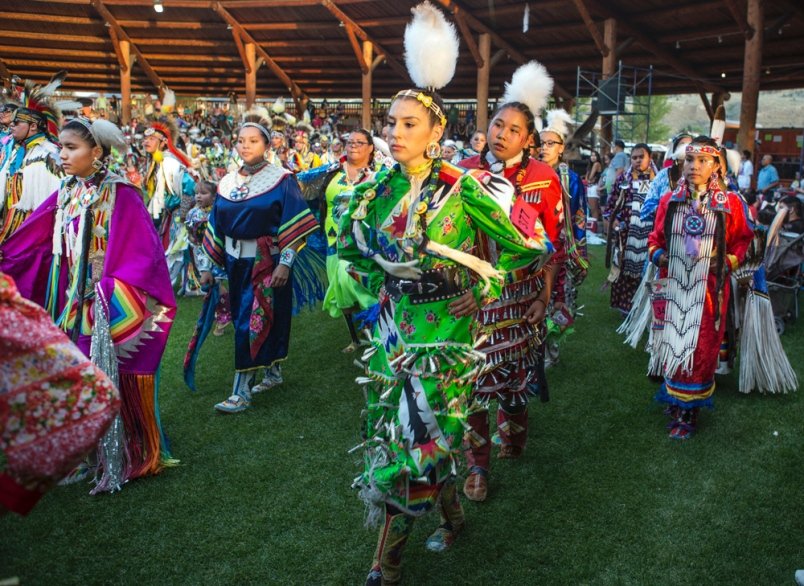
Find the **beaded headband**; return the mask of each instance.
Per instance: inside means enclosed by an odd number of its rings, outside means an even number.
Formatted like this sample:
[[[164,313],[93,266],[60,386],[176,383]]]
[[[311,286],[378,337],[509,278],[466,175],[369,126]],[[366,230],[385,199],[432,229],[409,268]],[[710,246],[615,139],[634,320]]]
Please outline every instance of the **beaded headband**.
[[[271,132],[262,125],[257,123],[251,122],[246,122],[241,125],[241,128],[252,127],[257,129],[264,135],[266,139],[270,141],[271,137]]]
[[[428,95],[423,92],[419,92],[412,90],[404,90],[399,92],[394,96],[392,101],[402,97],[414,98],[420,102],[426,108],[432,111],[439,120],[442,126],[446,126],[447,119],[442,110],[431,96]]]
[[[686,154],[704,155],[711,156],[717,158],[720,156],[720,152],[717,148],[707,145],[690,143],[686,148],[685,151]]]
[[[160,134],[164,139],[168,138],[166,134],[161,130],[156,128],[151,127],[151,128],[146,129],[143,134],[147,137],[156,134]]]
[[[13,120],[16,121],[26,123],[35,123],[41,125],[43,124],[44,118],[42,115],[37,112],[27,109],[29,108],[19,107],[15,112]]]

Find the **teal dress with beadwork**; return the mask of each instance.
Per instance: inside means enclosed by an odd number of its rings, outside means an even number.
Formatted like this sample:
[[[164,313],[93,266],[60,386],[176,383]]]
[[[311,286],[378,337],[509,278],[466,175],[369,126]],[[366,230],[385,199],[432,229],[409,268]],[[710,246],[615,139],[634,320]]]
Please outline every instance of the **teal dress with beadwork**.
[[[398,166],[378,174],[373,181],[359,185],[342,224],[338,242],[339,256],[367,276],[368,287],[379,299],[372,346],[363,356],[367,371],[357,381],[364,386],[367,404],[364,432],[364,471],[354,480],[369,508],[369,523],[375,520],[385,503],[416,517],[431,509],[445,480],[455,472],[455,458],[466,429],[466,406],[485,356],[472,348],[472,317],[452,317],[448,305],[470,288],[482,304],[499,296],[505,272],[530,265],[538,268],[537,256],[546,259],[553,248],[538,220],[526,236],[508,220],[514,189],[506,180],[482,171],[467,171],[436,160],[428,177],[408,179]],[[473,255],[479,230],[496,240],[500,253],[495,267]],[[401,265],[415,260],[424,274],[420,280],[394,276]],[[433,285],[434,280],[446,276],[447,286]]]

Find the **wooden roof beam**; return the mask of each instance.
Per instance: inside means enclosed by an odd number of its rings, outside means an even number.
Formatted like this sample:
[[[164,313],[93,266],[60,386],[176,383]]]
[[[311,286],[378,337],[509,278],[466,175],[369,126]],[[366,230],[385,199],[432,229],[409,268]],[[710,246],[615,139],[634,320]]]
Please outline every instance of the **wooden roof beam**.
[[[297,108],[300,108],[299,100],[303,92],[300,87],[296,84],[278,64],[242,26],[220,2],[216,0],[212,4],[213,9],[244,41],[254,44],[256,51],[270,69],[283,83],[291,93]]]
[[[370,42],[377,53],[383,56],[386,62],[395,72],[405,78],[409,77],[407,70],[394,58],[390,54],[381,44],[377,43],[375,39],[371,38],[356,22],[347,15],[337,6],[333,0],[320,0],[320,4],[326,8],[331,13],[341,22],[352,27],[356,35],[363,41]]]
[[[120,68],[121,72],[125,73],[129,71],[129,66],[120,46],[120,40],[116,31],[115,27],[110,27],[109,32],[115,52]]]
[[[587,8],[584,0],[573,0],[575,6],[602,56],[606,57],[613,48],[607,47],[605,43],[602,35]]]
[[[235,29],[232,29],[232,35],[234,39],[236,46],[245,70],[246,74],[251,74],[252,70],[251,65],[246,55],[245,47],[239,34]]]
[[[755,32],[753,28],[748,25],[745,9],[741,5],[737,0],[723,0],[723,2],[726,6],[737,24],[740,31],[747,40],[752,38]],[[711,119],[714,116],[710,116]]]
[[[109,26],[110,30],[114,29],[118,41],[123,40],[127,41],[130,46],[130,50],[136,58],[137,62],[156,89],[161,93],[165,85],[163,81],[140,51],[138,47],[134,44],[105,5],[102,0],[90,0],[91,4]],[[116,56],[120,59],[120,56],[118,44],[113,37],[113,42],[116,46]]]
[[[607,18],[614,18],[617,22],[617,26],[637,41],[642,47],[676,71],[689,78],[700,90],[727,93],[726,89],[701,77],[698,71],[677,57],[670,51],[654,40],[655,34],[643,25],[635,25],[627,17],[610,7],[609,3],[598,0],[591,0],[595,5],[598,13],[602,14]]]
[[[457,12],[461,12],[468,25],[477,31],[489,34],[494,44],[506,51],[510,57],[520,64],[523,64],[529,61],[525,56],[506,41],[490,28],[467,11],[459,4],[457,0],[438,0],[439,3],[451,12],[455,16]],[[568,91],[556,82],[554,85],[554,94],[563,98],[573,99],[575,97]]]
[[[462,12],[456,12],[454,17],[462,36],[468,47],[474,59],[476,64],[479,69],[484,67],[484,60],[481,54],[477,43],[474,38],[473,34],[465,20]]]
[[[365,75],[371,71],[363,54],[362,48],[356,36],[356,33],[353,27],[349,24],[345,24],[346,31],[350,44],[357,59],[361,72]]]

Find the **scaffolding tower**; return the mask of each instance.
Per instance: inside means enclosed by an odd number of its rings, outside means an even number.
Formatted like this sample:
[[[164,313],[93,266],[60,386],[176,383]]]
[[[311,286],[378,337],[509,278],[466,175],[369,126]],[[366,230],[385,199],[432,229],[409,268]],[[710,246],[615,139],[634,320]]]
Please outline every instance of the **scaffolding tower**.
[[[575,110],[576,125],[582,123],[596,107],[600,115],[596,133],[592,134],[592,149],[597,150],[597,143],[601,136],[605,136],[604,128],[611,127],[612,141],[619,139],[629,143],[648,142],[650,126],[652,87],[652,67],[646,68],[627,67],[620,61],[614,74],[605,79],[600,72],[583,70],[579,67],[577,71]],[[610,144],[602,145],[611,149]]]

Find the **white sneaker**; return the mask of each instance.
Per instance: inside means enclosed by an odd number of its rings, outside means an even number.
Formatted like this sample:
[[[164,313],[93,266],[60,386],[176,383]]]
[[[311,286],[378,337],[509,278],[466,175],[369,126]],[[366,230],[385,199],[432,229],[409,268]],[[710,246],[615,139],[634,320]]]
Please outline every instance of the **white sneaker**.
[[[250,407],[250,402],[241,396],[239,395],[232,395],[224,401],[215,404],[214,408],[219,411],[225,413],[238,413],[244,411]]]
[[[267,372],[262,381],[256,385],[251,390],[252,394],[264,392],[283,383],[283,378],[280,370],[278,369]]]

